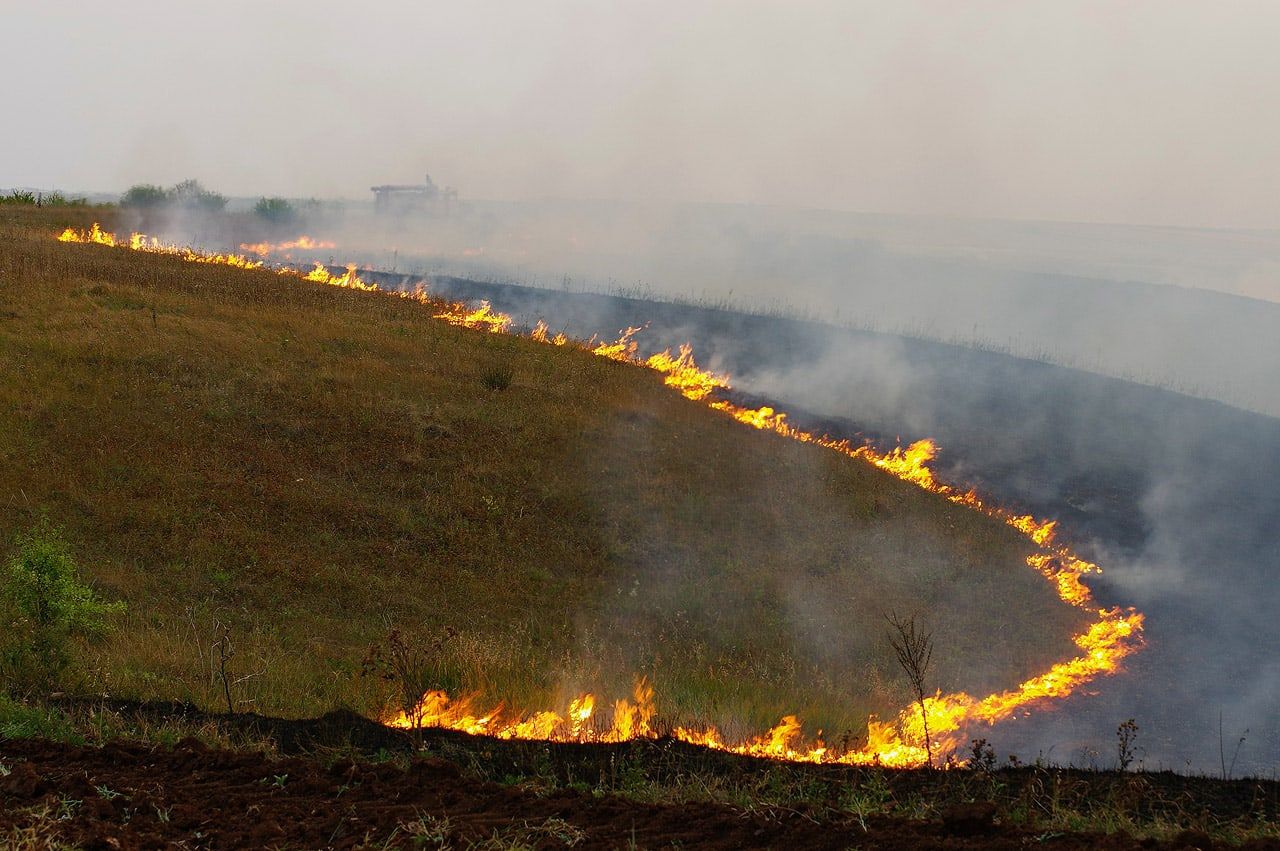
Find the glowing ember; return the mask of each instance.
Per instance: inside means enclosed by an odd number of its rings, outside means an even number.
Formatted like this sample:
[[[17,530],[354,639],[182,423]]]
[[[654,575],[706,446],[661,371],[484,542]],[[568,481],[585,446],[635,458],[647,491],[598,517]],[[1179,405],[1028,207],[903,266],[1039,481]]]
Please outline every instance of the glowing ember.
[[[1123,659],[1142,647],[1143,615],[1131,609],[1094,609],[1092,595],[1081,577],[1101,570],[1056,540],[1056,524],[986,503],[973,491],[963,491],[938,481],[928,465],[938,453],[933,441],[923,440],[884,452],[871,447],[808,432],[788,424],[786,414],[767,407],[746,409],[714,396],[716,390],[729,388],[728,378],[698,368],[688,345],[641,360],[634,337],[640,329],[628,327],[614,343],[573,342],[563,334],[550,335],[541,321],[529,334],[530,340],[558,346],[573,345],[609,359],[655,370],[680,394],[751,427],[824,448],[873,465],[895,477],[1005,523],[1027,537],[1037,548],[1026,563],[1051,582],[1062,601],[1092,613],[1094,622],[1074,640],[1081,653],[1009,690],[978,698],[963,693],[939,694],[925,700],[924,712],[915,704],[902,709],[892,723],[869,718],[866,745],[856,750],[835,753],[820,741],[804,741],[800,720],[789,714],[765,734],[742,742],[728,742],[716,728],[677,728],[672,735],[685,742],[740,754],[807,762],[917,766],[927,761],[923,730],[925,719],[937,753],[955,752],[970,725],[994,723],[1044,701],[1064,698],[1092,679],[1117,672]],[[654,689],[642,677],[632,696],[613,703],[607,724],[596,715],[596,695],[587,692],[571,699],[565,711],[507,711],[501,706],[478,712],[475,696],[453,698],[441,691],[428,691],[412,709],[392,714],[384,722],[398,727],[437,727],[510,739],[613,742],[653,736]],[[429,299],[424,290],[384,291],[360,278],[352,265],[337,276],[318,263],[308,274],[281,267],[275,273],[327,285],[393,295],[432,307],[434,317],[456,325],[492,333],[510,332],[511,319],[483,302],[476,308]],[[201,252],[134,233],[125,244],[95,225],[87,233],[68,228],[57,239],[173,255],[193,263],[214,263],[249,269],[263,264],[240,255]],[[282,247],[266,244],[242,245],[242,249],[263,257]],[[304,247],[330,247],[315,242]]]

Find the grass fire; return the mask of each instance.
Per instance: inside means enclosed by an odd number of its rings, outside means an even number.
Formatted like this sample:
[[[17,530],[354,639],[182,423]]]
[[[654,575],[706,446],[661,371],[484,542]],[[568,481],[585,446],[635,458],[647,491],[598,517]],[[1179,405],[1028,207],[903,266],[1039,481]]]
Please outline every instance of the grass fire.
[[[1072,639],[1081,653],[1011,688],[979,699],[964,693],[936,694],[901,710],[893,722],[868,721],[865,747],[849,750],[831,749],[820,740],[804,740],[798,716],[789,714],[761,736],[734,741],[712,727],[676,727],[672,733],[680,740],[737,753],[800,761],[919,766],[932,758],[926,747],[926,730],[937,738],[940,752],[953,753],[978,724],[991,725],[1039,702],[1064,698],[1098,676],[1117,672],[1121,660],[1139,647],[1143,616],[1133,611],[1092,608],[1092,597],[1080,577],[1100,569],[1055,540],[1054,524],[988,504],[973,491],[960,491],[936,480],[928,465],[937,451],[928,439],[884,452],[843,439],[815,435],[788,425],[786,414],[769,408],[747,410],[715,397],[715,390],[730,387],[729,379],[698,368],[690,345],[640,358],[634,328],[627,329],[616,342],[596,344],[548,337],[545,324],[528,332],[530,341],[580,348],[597,356],[660,372],[667,387],[742,424],[867,463],[892,476],[1009,525],[1027,537],[1038,549],[1026,558],[1026,563],[1050,581],[1063,602],[1091,612],[1097,620]],[[609,722],[602,726],[595,723],[595,695],[588,692],[572,697],[564,711],[479,706],[477,695],[452,696],[438,689],[426,692],[416,703],[383,720],[394,726],[432,726],[506,738],[615,742],[653,735],[654,691],[641,674],[633,699],[621,698],[612,703]],[[253,269],[261,266],[243,256],[212,253],[167,244],[138,233],[120,240],[95,224],[88,231],[64,230],[58,240],[172,255],[185,261]],[[493,313],[486,303],[473,310],[457,303],[430,314],[451,324],[494,333],[512,333],[510,317]],[[361,280],[353,267],[335,276],[319,264],[305,275],[287,266],[273,271],[314,283],[378,293],[380,288]],[[434,303],[426,290],[396,291],[387,294],[431,307]]]
[[[1280,101],[1280,5],[1015,3],[541,2],[302,4],[148,4],[125,0],[92,11],[51,3],[6,4],[7,132],[0,135],[0,849],[709,849],[1280,849],[1280,212],[1275,103]]]
[[[452,735],[505,748],[627,748],[607,758],[649,760],[645,746],[833,772],[941,768],[965,775],[995,759],[986,739],[1029,718],[1075,711],[1144,648],[1144,614],[1093,599],[1100,566],[1065,542],[1057,522],[1012,509],[934,472],[943,450],[924,437],[902,445],[815,430],[774,405],[744,404],[729,375],[700,365],[692,342],[645,350],[646,329],[629,325],[613,339],[577,339],[548,317],[525,324],[489,304],[441,297],[429,281],[388,288],[371,273],[296,253],[213,250],[102,225],[94,209],[10,211],[0,229],[0,262],[24,283],[7,291],[5,357],[20,368],[5,382],[6,486],[30,501],[11,529],[70,564],[69,540],[91,571],[94,620],[68,624],[77,652],[60,657],[58,683],[123,697],[51,711],[78,729],[159,712],[175,697],[216,714],[214,725],[298,725],[338,704],[361,712],[380,746],[470,754]],[[6,656],[28,700],[46,686]],[[535,772],[533,756],[510,750],[510,772]],[[49,517],[78,518],[49,533],[31,507]],[[1137,722],[1119,739],[1130,762]],[[273,728],[272,741],[295,742],[288,726]],[[1258,835],[1234,816],[1229,830]]]

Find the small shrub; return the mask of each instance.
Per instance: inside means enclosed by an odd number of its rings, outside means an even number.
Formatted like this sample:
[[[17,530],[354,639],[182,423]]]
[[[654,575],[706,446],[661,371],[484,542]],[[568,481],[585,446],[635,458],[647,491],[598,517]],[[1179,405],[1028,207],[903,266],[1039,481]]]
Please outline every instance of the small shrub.
[[[895,612],[885,616],[892,628],[889,634],[889,640],[901,668],[907,676],[921,711],[921,720],[928,764],[931,769],[934,765],[932,741],[928,724],[927,697],[926,683],[932,659],[932,633],[918,629],[915,617],[900,618]]]
[[[1131,718],[1119,724],[1117,731],[1117,766],[1120,771],[1127,771],[1136,759],[1136,740],[1139,728],[1135,720]]]
[[[509,367],[499,366],[490,368],[482,375],[481,380],[484,387],[492,391],[502,391],[507,389],[511,385],[513,377],[513,370]]]
[[[395,689],[398,706],[408,715],[416,728],[423,719],[415,714],[423,695],[433,691],[456,692],[460,685],[459,679],[449,671],[444,659],[447,645],[459,635],[453,627],[447,627],[435,636],[407,635],[396,629],[390,631],[385,642],[370,647],[362,663],[361,675],[379,677]]]
[[[996,756],[993,746],[984,738],[979,738],[971,740],[971,755],[966,765],[970,770],[981,771],[987,773],[991,773],[995,771],[997,763]]]
[[[36,200],[36,195],[32,192],[28,192],[15,189],[6,195],[0,197],[0,204],[19,205],[27,205],[34,204]]]
[[[150,184],[136,184],[125,192],[120,201],[121,206],[132,208],[151,208],[165,205],[169,200],[169,193],[162,187]]]
[[[0,646],[0,673],[11,691],[30,693],[40,690],[49,691],[58,684],[72,660],[71,645],[73,639],[99,637],[105,630],[108,617],[124,609],[122,604],[102,602],[79,578],[79,571],[61,531],[46,521],[17,537],[17,553],[5,565],[0,578],[0,623],[4,628]]]
[[[212,213],[221,212],[228,201],[225,196],[207,189],[197,180],[187,179],[167,188],[151,184],[139,184],[132,187],[121,197],[121,206],[132,208],[147,209],[162,207],[178,207]]]
[[[257,202],[253,209],[254,214],[263,219],[274,224],[284,224],[294,221],[297,216],[297,212],[291,203],[286,199],[277,197],[269,198],[264,197]]]
[[[88,199],[84,197],[74,197],[68,198],[60,192],[55,191],[37,198],[37,206],[60,207],[86,206],[88,203]]]
[[[220,212],[226,205],[227,201],[226,197],[216,192],[211,191],[202,186],[197,180],[189,179],[180,182],[167,190],[166,195],[171,202],[180,206],[212,213]]]

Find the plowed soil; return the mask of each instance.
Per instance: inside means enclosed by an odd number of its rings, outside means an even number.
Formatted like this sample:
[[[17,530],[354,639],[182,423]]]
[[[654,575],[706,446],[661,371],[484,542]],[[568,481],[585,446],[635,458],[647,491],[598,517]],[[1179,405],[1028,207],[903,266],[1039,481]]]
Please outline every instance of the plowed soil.
[[[190,738],[171,748],[115,743],[98,748],[63,745],[35,739],[0,742],[0,844],[15,843],[27,831],[36,847],[58,841],[86,848],[253,848],[466,847],[491,841],[488,847],[581,848],[912,848],[1216,848],[1208,838],[1189,834],[1167,843],[1139,842],[1125,836],[1035,833],[993,823],[994,806],[980,803],[953,808],[940,820],[873,819],[819,822],[801,810],[742,810],[711,804],[659,805],[566,790],[545,793],[466,778],[452,762],[420,758],[404,769],[395,765],[342,761],[330,765],[300,756],[278,759],[254,752],[213,750]]]

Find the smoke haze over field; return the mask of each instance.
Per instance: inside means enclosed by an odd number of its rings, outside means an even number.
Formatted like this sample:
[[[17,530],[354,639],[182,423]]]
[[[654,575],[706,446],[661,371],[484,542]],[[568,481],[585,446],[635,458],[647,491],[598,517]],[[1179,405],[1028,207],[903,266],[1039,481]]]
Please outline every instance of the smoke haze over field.
[[[226,193],[360,197],[371,183],[415,179],[427,170],[472,198],[574,197],[755,203],[926,214],[1241,227],[1280,227],[1280,160],[1274,156],[1280,131],[1280,8],[1270,2],[970,2],[767,2],[732,0],[615,4],[560,0],[536,3],[304,2],[181,4],[131,0],[100,6],[10,0],[4,4],[5,53],[7,112],[27,131],[0,138],[2,184],[113,190],[141,181],[168,183],[193,175]]]
[[[167,184],[192,176],[226,194],[365,198],[372,183],[418,181],[426,171],[476,202],[450,235],[434,224],[372,240],[339,238],[341,249],[394,248],[402,255],[479,256],[495,274],[647,286],[668,294],[787,306],[888,330],[967,340],[1187,390],[1266,412],[1280,412],[1280,318],[1273,309],[1109,284],[1116,282],[1168,283],[1280,302],[1280,51],[1280,7],[1268,2],[1017,3],[725,2],[606,4],[583,2],[438,4],[224,3],[205,6],[126,0],[104,13],[29,1],[5,5],[6,63],[13,63],[9,108],[32,131],[0,137],[0,185],[116,190],[143,181]],[[1142,223],[1143,228],[958,219],[954,217]],[[547,199],[615,199],[603,208]],[[819,210],[867,210],[880,217]]]
[[[315,214],[313,236],[338,242],[332,257],[395,270],[533,282],[548,289],[496,305],[534,319],[549,300],[589,335],[656,318],[651,333],[665,345],[690,339],[744,391],[883,436],[939,437],[952,477],[1066,522],[1103,560],[1107,602],[1135,603],[1148,613],[1151,644],[1131,675],[1098,687],[1105,699],[1058,717],[1063,741],[1103,739],[1129,714],[1151,721],[1152,736],[1191,738],[1191,747],[1152,744],[1152,755],[1212,764],[1216,714],[1251,730],[1250,770],[1273,769],[1280,756],[1276,529],[1280,512],[1274,484],[1280,459],[1280,5],[1274,2],[899,2],[707,0],[621,4],[578,2],[375,3],[231,2],[195,6],[126,0],[92,12],[41,2],[5,3],[7,109],[24,131],[0,134],[0,186],[116,191],[138,182],[169,184],[190,176],[225,194],[361,199]],[[778,339],[757,320],[646,304],[624,319],[577,290],[610,288],[801,314],[887,333],[865,335],[829,326]],[[374,217],[366,204],[370,184],[417,182],[425,172],[462,192],[452,217]],[[1038,364],[906,339],[911,336],[983,345],[1225,401],[1266,417]],[[206,222],[174,219],[161,231],[176,241],[216,243]]]
[[[30,2],[6,5],[7,61],[23,71],[8,106],[33,131],[0,137],[0,185],[117,190],[138,182],[171,183],[192,176],[229,195],[365,198],[372,183],[418,181],[426,171],[472,200],[470,218],[369,239],[346,238],[342,249],[393,248],[403,255],[480,258],[495,275],[647,286],[667,294],[788,307],[887,330],[972,341],[1198,393],[1268,413],[1280,412],[1280,316],[1272,309],[1111,285],[1115,282],[1167,283],[1280,302],[1280,51],[1280,7],[1268,2],[1015,3],[729,2],[602,4],[584,2],[437,4],[225,3],[206,6],[125,0],[108,13]],[[1148,227],[1049,224],[1042,220],[1139,223]],[[604,206],[565,201],[613,198]]]

